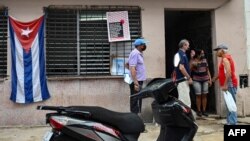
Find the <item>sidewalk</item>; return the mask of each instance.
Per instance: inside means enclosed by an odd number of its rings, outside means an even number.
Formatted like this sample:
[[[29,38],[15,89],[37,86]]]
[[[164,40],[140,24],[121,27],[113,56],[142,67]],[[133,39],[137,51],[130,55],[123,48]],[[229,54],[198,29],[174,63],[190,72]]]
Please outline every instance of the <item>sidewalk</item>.
[[[43,136],[46,131],[50,130],[50,126],[37,126],[33,127],[0,127],[0,141],[41,141]],[[194,141],[223,141],[223,124],[226,123],[225,119],[218,119],[214,116],[206,118],[199,119],[195,122],[199,125],[198,131],[194,137]],[[156,125],[151,123],[147,123],[145,124],[146,126],[147,132],[140,135],[139,141],[156,141],[157,137],[159,133],[159,126]],[[250,117],[246,117],[244,118],[239,118],[239,124],[250,124]]]

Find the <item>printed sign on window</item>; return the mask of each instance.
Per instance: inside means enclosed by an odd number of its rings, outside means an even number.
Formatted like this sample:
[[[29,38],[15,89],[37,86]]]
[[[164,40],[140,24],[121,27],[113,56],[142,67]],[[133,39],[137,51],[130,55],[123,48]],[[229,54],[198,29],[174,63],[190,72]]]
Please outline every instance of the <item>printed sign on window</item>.
[[[113,58],[112,61],[111,75],[121,75],[128,74],[129,72],[129,70],[125,68],[125,62],[127,62],[127,58],[115,57],[117,58]]]
[[[107,21],[108,31],[109,42],[122,41],[131,40],[130,37],[130,31],[129,27],[128,12],[126,11],[118,11],[114,12],[108,12],[106,13],[107,17]]]

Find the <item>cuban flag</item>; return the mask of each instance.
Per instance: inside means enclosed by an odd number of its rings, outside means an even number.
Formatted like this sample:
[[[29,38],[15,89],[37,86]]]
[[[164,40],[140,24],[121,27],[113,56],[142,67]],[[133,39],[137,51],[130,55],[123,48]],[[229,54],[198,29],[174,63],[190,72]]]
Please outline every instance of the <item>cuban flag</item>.
[[[50,98],[50,95],[48,91],[46,79],[45,65],[44,48],[44,16],[40,17],[40,18],[30,22],[21,22],[16,20],[9,16],[9,24],[11,47],[12,66],[11,73],[11,95],[10,99],[14,102],[19,103],[31,103],[41,101]]]

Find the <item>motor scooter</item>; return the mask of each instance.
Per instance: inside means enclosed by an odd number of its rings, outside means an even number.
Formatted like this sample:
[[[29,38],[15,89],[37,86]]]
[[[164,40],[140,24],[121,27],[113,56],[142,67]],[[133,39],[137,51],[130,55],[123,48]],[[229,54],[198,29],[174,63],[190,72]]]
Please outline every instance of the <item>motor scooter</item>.
[[[131,113],[121,113],[112,111],[101,107],[89,106],[71,106],[67,107],[59,106],[60,107],[54,106],[38,106],[37,109],[40,110],[51,110],[56,112],[48,113],[46,115],[46,123],[49,123],[53,130],[46,132],[43,138],[43,141],[137,141],[138,138],[141,132],[145,130],[144,124],[140,117],[135,114]]]
[[[121,113],[109,110],[101,107],[89,106],[71,106],[67,107],[59,106],[38,106],[37,110],[51,110],[55,112],[46,113],[46,123],[49,123],[53,130],[47,132],[43,137],[43,141],[137,141],[141,133],[144,132],[145,128],[143,121],[137,114],[131,113]],[[192,115],[191,108],[181,102],[171,95],[171,93],[179,83],[185,80],[185,78],[173,81],[172,79],[159,78],[155,78],[147,84],[148,85],[138,93],[130,97],[133,98],[146,98],[150,97],[154,98],[154,102],[152,104],[153,115],[156,121],[161,127],[160,133],[157,141],[188,141],[192,140],[198,128]]]
[[[151,97],[155,98],[151,105],[155,121],[160,125],[160,133],[157,139],[157,141],[191,141],[194,137],[198,129],[198,127],[196,123],[195,124],[195,119],[192,112],[192,109],[176,98],[177,89],[176,88],[178,84],[179,83],[187,79],[183,78],[176,80],[161,78],[156,78],[152,80],[152,81],[148,83],[146,87],[137,94],[131,97],[142,98]]]

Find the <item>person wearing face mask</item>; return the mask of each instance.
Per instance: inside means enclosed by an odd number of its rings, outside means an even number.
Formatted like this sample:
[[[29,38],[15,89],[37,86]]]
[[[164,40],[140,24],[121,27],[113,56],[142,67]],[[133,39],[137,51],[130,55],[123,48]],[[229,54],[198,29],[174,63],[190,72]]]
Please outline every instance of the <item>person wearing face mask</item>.
[[[197,115],[201,117],[202,115],[207,116],[209,115],[206,113],[207,99],[208,89],[211,84],[212,84],[211,77],[207,61],[205,57],[204,52],[203,50],[196,50],[196,55],[195,53],[194,57],[190,63],[190,68],[192,75],[193,83],[193,87],[196,95],[196,99]]]
[[[221,58],[221,60],[218,67],[218,74],[213,77],[213,82],[215,82],[218,78],[222,92],[227,91],[229,91],[232,96],[235,103],[236,103],[236,97],[238,84],[238,80],[236,74],[236,68],[235,63],[233,58],[228,51],[229,46],[223,43],[219,45],[213,50],[216,51],[216,56],[220,58]],[[236,112],[227,110],[227,125],[236,125],[238,120],[237,117],[237,110]]]
[[[127,65],[129,69],[130,73],[130,75],[133,81],[130,85],[130,94],[132,95],[139,92],[141,90],[143,83],[146,79],[146,73],[143,55],[143,51],[145,51],[147,46],[148,41],[142,38],[139,38],[135,40],[133,44],[135,46],[134,50],[130,53]],[[130,99],[130,111],[137,114],[140,113],[141,113],[141,107],[142,103],[141,99]]]

